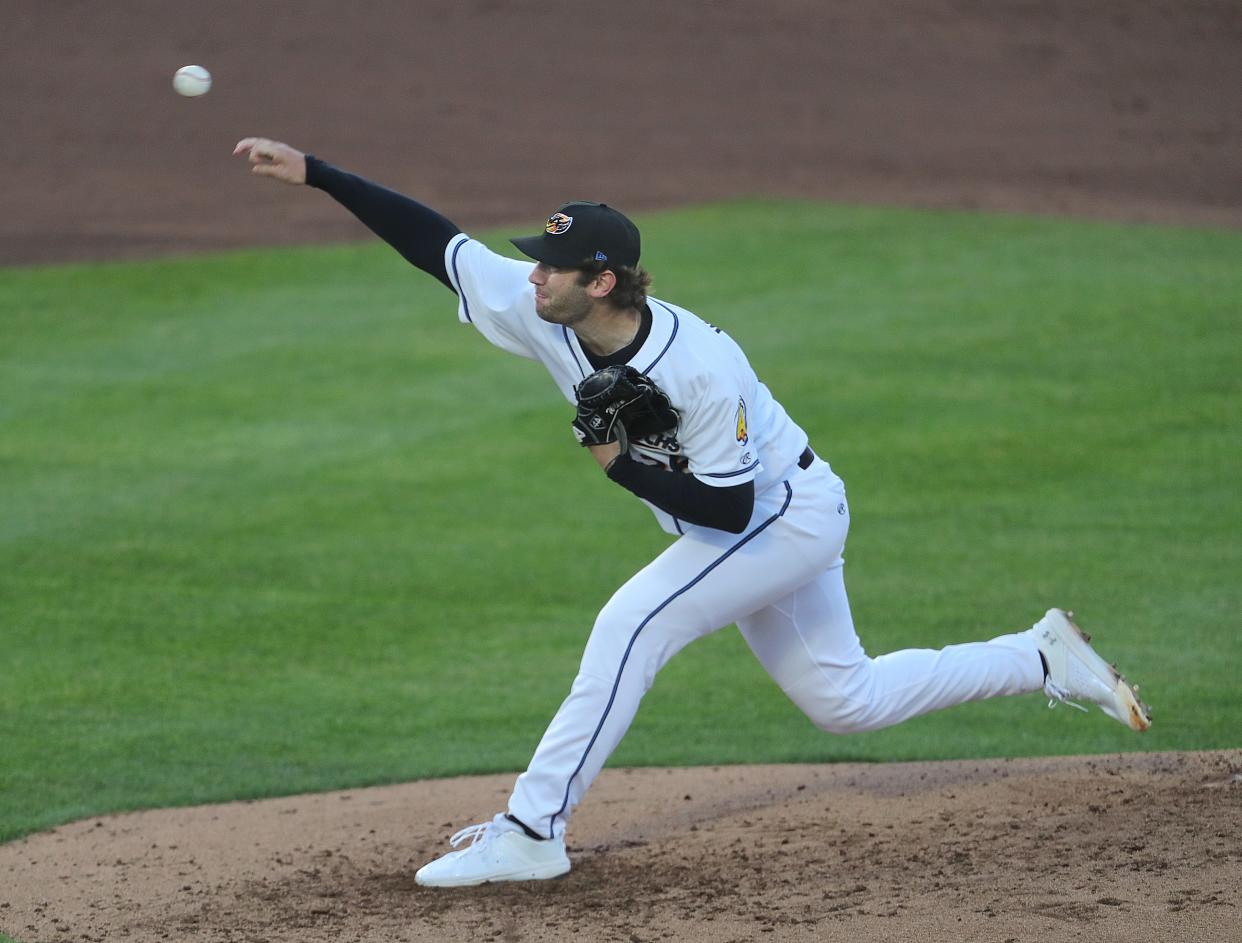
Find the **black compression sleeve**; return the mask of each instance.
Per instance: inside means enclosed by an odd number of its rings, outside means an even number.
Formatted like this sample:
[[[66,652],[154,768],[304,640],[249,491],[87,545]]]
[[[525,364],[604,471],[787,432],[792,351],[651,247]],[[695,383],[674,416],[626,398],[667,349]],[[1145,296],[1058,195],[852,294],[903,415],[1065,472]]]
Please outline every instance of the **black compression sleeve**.
[[[307,153],[306,158],[306,183],[327,193],[349,210],[374,233],[390,245],[409,262],[453,289],[446,270],[444,254],[448,242],[462,230],[444,216],[408,197],[340,169]]]
[[[688,522],[733,533],[744,531],[754,511],[754,482],[719,488],[708,485],[689,474],[674,473],[659,467],[635,461],[627,455],[621,455],[609,466],[607,474],[610,479],[675,517]]]

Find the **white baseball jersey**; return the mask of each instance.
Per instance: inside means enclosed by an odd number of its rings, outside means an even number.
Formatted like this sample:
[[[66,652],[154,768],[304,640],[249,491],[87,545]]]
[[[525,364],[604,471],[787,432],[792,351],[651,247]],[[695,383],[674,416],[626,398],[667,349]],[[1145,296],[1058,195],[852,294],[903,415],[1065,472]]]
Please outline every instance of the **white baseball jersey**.
[[[808,444],[807,434],[792,421],[754,372],[742,350],[727,334],[682,308],[653,298],[648,302],[652,317],[651,333],[629,364],[653,379],[680,414],[677,430],[630,442],[632,457],[686,471],[710,486],[730,486],[753,480],[757,496],[782,481]],[[475,326],[490,342],[510,352],[542,362],[569,403],[575,403],[574,386],[594,370],[574,333],[564,326],[543,321],[536,314],[533,285],[527,280],[534,264],[505,258],[463,234],[451,240],[446,249],[446,268],[459,296],[459,319]],[[647,502],[666,532],[683,534],[690,526]]]
[[[1038,651],[1027,633],[939,650],[909,650],[872,659],[866,655],[855,632],[842,577],[842,553],[850,520],[843,483],[823,460],[798,462],[808,439],[756,377],[739,347],[722,332],[681,308],[650,298],[651,332],[629,363],[655,380],[681,414],[676,435],[631,443],[631,455],[687,472],[715,487],[755,481],[754,514],[743,534],[682,523],[653,507],[666,530],[683,535],[619,588],[596,618],[577,676],[509,799],[509,813],[535,834],[549,838],[563,836],[570,815],[623,736],[660,668],[685,644],[734,622],[767,672],[817,725],[836,732],[877,729],[922,713],[977,698],[1037,690],[1043,684]],[[463,234],[446,246],[446,268],[459,297],[459,316],[499,347],[545,364],[568,402],[575,403],[573,387],[594,370],[572,331],[539,319],[529,278],[533,263],[506,259]],[[494,820],[499,829],[519,827],[502,814]]]

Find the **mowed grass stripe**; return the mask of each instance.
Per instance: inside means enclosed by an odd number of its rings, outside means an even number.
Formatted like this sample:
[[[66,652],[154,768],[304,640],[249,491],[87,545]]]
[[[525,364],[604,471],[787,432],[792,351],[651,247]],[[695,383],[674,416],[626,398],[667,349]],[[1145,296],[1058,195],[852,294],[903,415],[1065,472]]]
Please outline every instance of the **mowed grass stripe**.
[[[614,589],[666,543],[644,509],[601,477],[568,433],[569,412],[538,365],[502,354],[455,320],[453,296],[380,245],[239,253],[153,263],[0,271],[0,635],[0,839],[100,811],[298,792],[464,772],[521,769],[568,687],[594,614]],[[848,483],[854,520],[846,572],[856,619],[869,652],[971,640],[1029,625],[1049,604],[1075,606],[1104,651],[1144,685],[1157,725],[1140,739],[1102,717],[1043,710],[1036,696],[966,706],[877,733],[840,739],[815,730],[762,673],[732,629],[694,644],[662,673],[613,763],[646,764],[907,759],[1237,746],[1242,710],[1232,674],[1242,650],[1237,634],[1239,386],[1242,236],[1232,233],[950,213],[741,201],[641,219],[656,294],[695,310],[742,342],[760,374]]]

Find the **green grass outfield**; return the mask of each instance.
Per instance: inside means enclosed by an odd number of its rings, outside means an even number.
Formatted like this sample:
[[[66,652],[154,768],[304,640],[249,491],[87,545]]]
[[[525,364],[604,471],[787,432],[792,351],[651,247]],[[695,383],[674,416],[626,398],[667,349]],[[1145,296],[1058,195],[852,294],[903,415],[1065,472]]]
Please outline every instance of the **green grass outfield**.
[[[596,609],[666,542],[644,507],[601,475],[568,431],[570,412],[538,365],[501,353],[456,321],[453,296],[378,243],[356,247],[250,252],[153,263],[0,270],[0,840],[93,813],[522,768],[570,682]],[[1102,650],[1142,684],[1156,723],[1146,736],[1031,696],[969,705],[873,734],[837,738],[818,731],[774,688],[731,628],[687,648],[659,677],[613,765],[914,759],[1236,747],[1242,744],[1239,453],[1242,234],[967,214],[743,202],[642,218],[655,293],[693,309],[740,340],[760,374],[848,483],[854,520],[846,572],[856,619],[869,652],[972,640],[1028,626],[1051,604],[1074,607]]]

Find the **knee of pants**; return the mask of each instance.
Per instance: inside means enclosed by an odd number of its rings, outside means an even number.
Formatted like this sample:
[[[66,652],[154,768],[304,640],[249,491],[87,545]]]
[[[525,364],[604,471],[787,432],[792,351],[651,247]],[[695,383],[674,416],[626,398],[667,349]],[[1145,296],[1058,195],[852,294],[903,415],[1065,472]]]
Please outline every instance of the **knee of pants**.
[[[848,734],[872,729],[872,706],[874,686],[871,661],[869,659],[852,668],[828,675],[822,674],[786,692],[789,696],[818,728],[834,734]]]
[[[692,628],[681,624],[671,612],[654,613],[651,605],[617,596],[612,599],[598,615],[583,655],[581,672],[611,678],[624,666],[627,672],[638,671],[643,679],[645,688],[650,687],[658,670],[678,651],[695,636]]]

